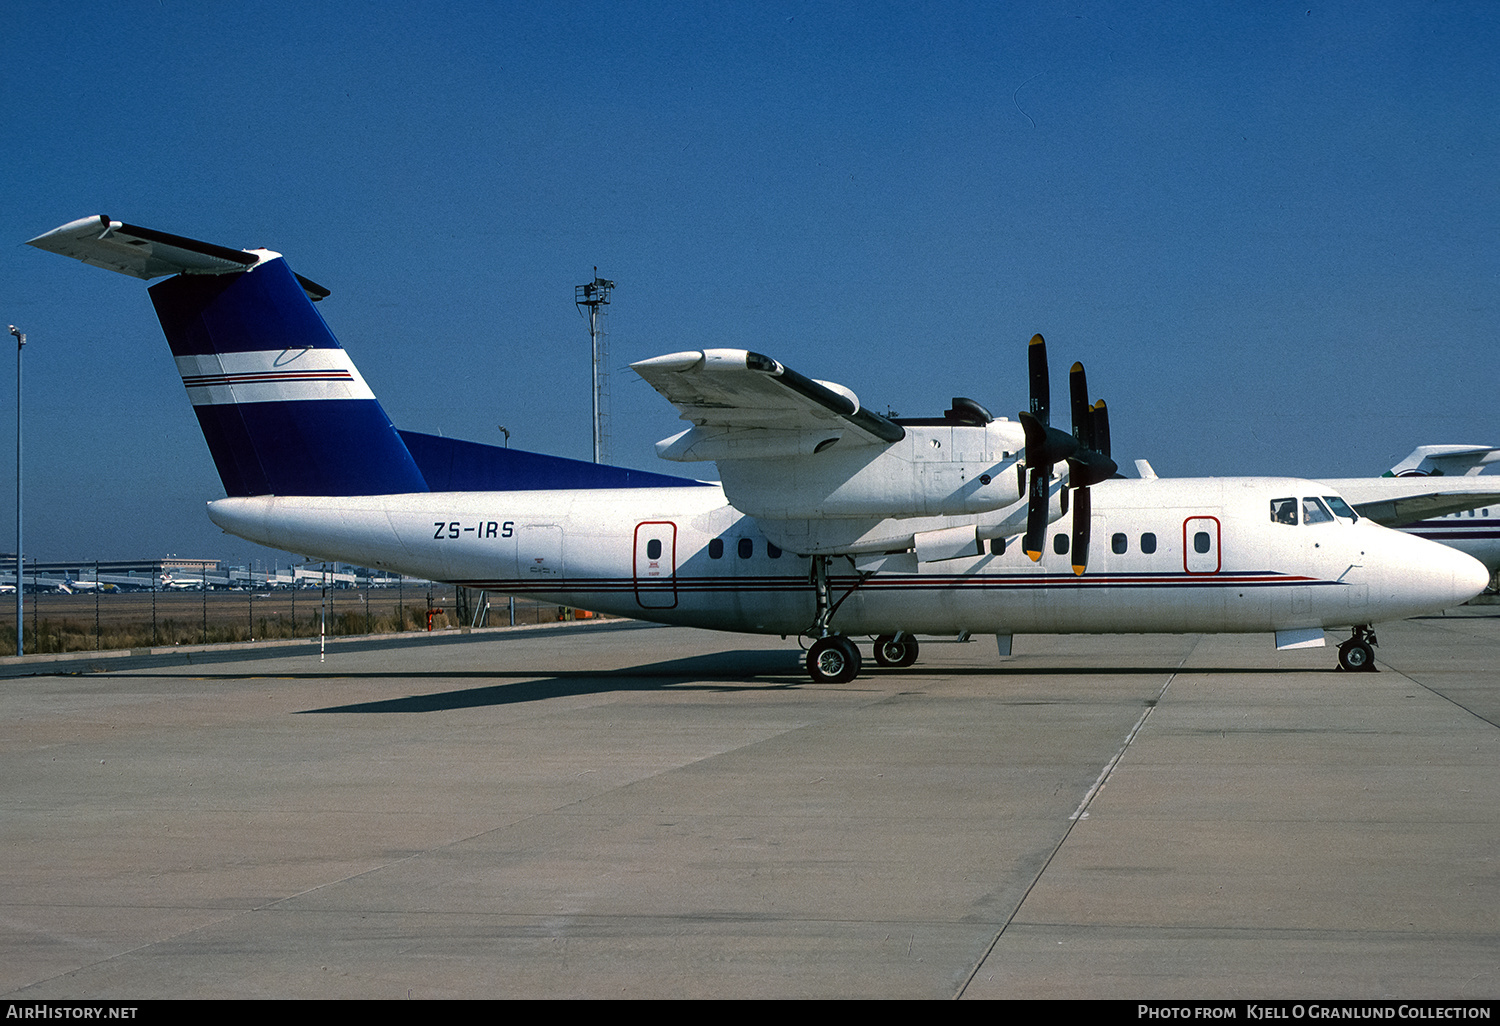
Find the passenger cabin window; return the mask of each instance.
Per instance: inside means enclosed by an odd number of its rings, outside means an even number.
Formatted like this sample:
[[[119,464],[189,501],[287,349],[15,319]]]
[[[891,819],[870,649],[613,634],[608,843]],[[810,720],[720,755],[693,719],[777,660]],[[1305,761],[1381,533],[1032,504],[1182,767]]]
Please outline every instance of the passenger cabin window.
[[[1111,549],[1116,554],[1124,554],[1128,548],[1128,540],[1126,535],[1122,533],[1114,533],[1111,539]]]
[[[646,548],[647,559],[656,560],[660,558],[662,549],[662,542],[658,539],[652,539],[648,541]]]
[[[1195,552],[1202,554],[1209,552],[1211,545],[1211,541],[1210,534],[1205,531],[1201,531],[1194,534],[1193,544]]]
[[[739,558],[744,559],[750,558],[753,554],[754,543],[752,539],[747,538],[743,538],[739,540],[737,548]]]
[[[778,546],[773,543],[767,542],[767,554],[769,558],[776,559],[780,558],[782,554],[782,550]]]
[[[1281,524],[1294,525],[1298,524],[1297,513],[1297,500],[1293,497],[1271,499],[1270,504],[1271,522]]]
[[[1140,542],[1140,549],[1143,554],[1152,554],[1156,551],[1157,545],[1157,540],[1155,534],[1147,532],[1141,535]]]
[[[992,538],[989,543],[989,552],[993,555],[1003,555],[1006,548],[1006,538]]]
[[[708,554],[710,559],[716,560],[722,558],[724,550],[724,543],[722,538],[715,538],[710,540],[708,547]]]
[[[1305,525],[1313,525],[1333,522],[1334,518],[1322,501],[1315,497],[1307,497],[1302,500],[1303,521]]]
[[[1060,533],[1054,536],[1053,548],[1056,554],[1062,555],[1068,553],[1069,540],[1067,535]]]

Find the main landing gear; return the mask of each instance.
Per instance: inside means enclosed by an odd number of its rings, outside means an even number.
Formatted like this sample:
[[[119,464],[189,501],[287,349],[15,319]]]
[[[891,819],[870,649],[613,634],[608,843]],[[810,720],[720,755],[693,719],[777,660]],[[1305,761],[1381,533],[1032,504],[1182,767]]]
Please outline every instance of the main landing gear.
[[[917,640],[902,632],[895,634],[888,634],[877,637],[874,643],[874,658],[878,665],[897,668],[910,666],[916,661],[918,654],[918,645]]]
[[[1353,637],[1339,646],[1338,664],[1340,670],[1353,671],[1376,672],[1373,648],[1378,642],[1371,626],[1354,626]]]
[[[857,677],[862,664],[861,654],[856,646],[847,637],[833,632],[829,624],[835,608],[830,602],[828,579],[829,556],[816,555],[812,557],[812,582],[814,586],[816,616],[808,634],[816,639],[808,651],[807,666],[811,678],[817,683],[847,683]]]
[[[807,663],[808,671],[814,682],[843,684],[853,680],[861,670],[862,658],[858,647],[845,635],[831,634],[817,640],[808,650]],[[874,644],[874,659],[880,666],[896,668],[911,666],[916,660],[918,655],[918,642],[905,634],[889,634],[876,637]]]
[[[817,640],[808,651],[807,668],[814,682],[841,684],[850,682],[858,676],[862,663],[861,655],[855,644],[843,635],[832,634]]]
[[[807,653],[807,669],[814,683],[849,683],[858,676],[862,666],[862,658],[858,647],[846,636],[834,632],[829,623],[838,605],[830,602],[828,579],[829,556],[813,556],[812,561],[812,582],[814,586],[816,617],[806,635],[816,639]],[[918,657],[918,644],[916,639],[902,632],[878,636],[874,643],[874,659],[879,665],[889,667],[904,667],[912,665]]]

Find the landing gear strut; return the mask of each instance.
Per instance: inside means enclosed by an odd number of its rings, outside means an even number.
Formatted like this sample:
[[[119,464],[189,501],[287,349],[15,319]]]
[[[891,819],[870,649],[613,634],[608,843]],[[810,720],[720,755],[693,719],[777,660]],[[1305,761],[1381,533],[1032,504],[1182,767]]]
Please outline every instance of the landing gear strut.
[[[828,579],[829,556],[815,554],[812,558],[812,582],[814,586],[816,616],[807,634],[816,639],[807,652],[807,670],[815,683],[847,683],[857,677],[862,665],[861,655],[855,644],[846,637],[833,632],[829,626],[835,608],[830,602]]]
[[[1373,648],[1378,642],[1371,626],[1354,626],[1353,637],[1339,646],[1338,653],[1339,669],[1346,671],[1376,672]]]

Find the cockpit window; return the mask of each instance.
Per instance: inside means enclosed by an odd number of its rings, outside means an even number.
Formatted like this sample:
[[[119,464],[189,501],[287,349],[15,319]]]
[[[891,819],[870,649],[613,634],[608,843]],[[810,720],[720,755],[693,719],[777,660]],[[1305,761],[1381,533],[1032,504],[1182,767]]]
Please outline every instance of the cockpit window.
[[[1333,516],[1321,500],[1315,497],[1306,497],[1302,499],[1303,522],[1307,525],[1327,523],[1333,522]]]
[[[1298,523],[1297,512],[1297,500],[1293,497],[1279,498],[1270,500],[1270,510],[1272,523],[1295,525]]]
[[[1352,521],[1357,521],[1359,516],[1340,496],[1324,496],[1323,499],[1332,510],[1335,516]]]

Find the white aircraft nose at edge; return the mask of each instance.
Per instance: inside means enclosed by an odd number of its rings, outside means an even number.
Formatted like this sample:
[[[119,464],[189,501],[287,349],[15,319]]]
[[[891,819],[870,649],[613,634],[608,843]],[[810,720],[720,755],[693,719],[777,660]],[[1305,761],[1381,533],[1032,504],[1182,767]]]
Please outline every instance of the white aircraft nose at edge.
[[[636,363],[635,370],[680,410],[690,428],[657,445],[669,461],[716,461],[723,485],[563,459],[396,429],[313,305],[327,290],[292,273],[279,253],[224,248],[95,215],[32,238],[31,245],[142,279],[171,276],[148,290],[228,495],[209,504],[210,519],[233,535],[290,552],[664,623],[805,637],[813,680],[839,683],[857,676],[863,659],[852,637],[873,636],[876,663],[903,666],[917,659],[917,635],[995,634],[1002,655],[1016,633],[1252,632],[1274,633],[1278,649],[1322,645],[1327,628],[1354,629],[1340,649],[1341,667],[1373,669],[1373,624],[1458,605],[1481,592],[1489,575],[1467,555],[1359,518],[1329,485],[1287,478],[1125,480],[1114,475],[1105,405],[1089,403],[1082,366],[1069,374],[1073,433],[1050,427],[1046,347],[1038,335],[1029,347],[1030,409],[1010,422],[963,398],[941,417],[901,420],[874,414],[847,387],[806,378],[769,357],[736,349],[680,353]]]

